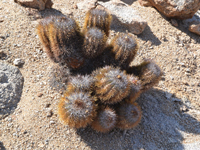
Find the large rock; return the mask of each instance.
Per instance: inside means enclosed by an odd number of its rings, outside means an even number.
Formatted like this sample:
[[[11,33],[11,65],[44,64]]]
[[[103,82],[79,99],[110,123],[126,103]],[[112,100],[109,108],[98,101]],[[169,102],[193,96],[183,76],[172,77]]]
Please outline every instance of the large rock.
[[[119,1],[99,2],[98,3],[103,6],[110,11],[112,15],[112,19],[111,28],[118,29],[116,30],[123,31],[124,29],[134,34],[138,34],[142,33],[147,25],[147,22],[140,16],[139,12],[132,7],[131,7],[126,4]]]
[[[23,87],[23,79],[22,75],[17,67],[11,65],[5,64],[0,62],[0,119],[1,119],[12,113],[20,99]]]
[[[173,18],[182,19],[192,18],[195,13],[200,9],[200,0],[139,0],[139,3],[143,6],[152,6],[154,7],[163,14],[167,17]]]

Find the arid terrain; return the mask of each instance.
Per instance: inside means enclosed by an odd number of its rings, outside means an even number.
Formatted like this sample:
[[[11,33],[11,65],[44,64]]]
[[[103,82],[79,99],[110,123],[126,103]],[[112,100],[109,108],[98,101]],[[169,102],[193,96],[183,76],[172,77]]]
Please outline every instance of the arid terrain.
[[[165,149],[187,150],[200,149],[200,36],[190,32],[186,21],[178,20],[178,27],[173,26],[170,19],[166,18],[155,9],[150,7],[143,7],[136,1],[129,1],[130,6],[139,11],[142,18],[146,20],[148,24],[143,33],[135,35],[138,40],[140,47],[133,64],[138,64],[145,58],[151,58],[158,64],[164,73],[161,80],[157,86],[141,95],[137,100],[141,107],[143,112],[142,122],[135,128],[130,130],[124,131],[117,129],[105,134],[96,132],[89,127],[77,130],[70,128],[59,121],[57,113],[57,105],[62,94],[52,89],[49,85],[49,73],[53,63],[47,56],[43,50],[35,29],[39,21],[44,17],[61,13],[67,15],[73,16],[82,26],[84,21],[85,12],[78,9],[76,4],[82,0],[65,1],[67,0],[53,0],[54,4],[52,9],[46,9],[39,12],[37,9],[25,8],[13,2],[13,0],[0,0],[0,50],[4,53],[0,61],[12,65],[15,58],[21,58],[25,63],[19,68],[24,78],[23,93],[15,111],[0,121],[0,149],[22,149],[26,150],[31,149],[69,149],[118,150],[138,149],[145,150],[167,150]],[[110,39],[118,32],[111,28]],[[195,15],[200,17],[200,9]]]

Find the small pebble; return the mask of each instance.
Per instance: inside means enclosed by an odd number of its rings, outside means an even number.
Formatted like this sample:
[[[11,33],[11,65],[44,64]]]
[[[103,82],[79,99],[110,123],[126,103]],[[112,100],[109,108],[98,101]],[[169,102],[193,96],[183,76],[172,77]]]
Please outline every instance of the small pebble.
[[[42,97],[43,95],[43,93],[38,93],[37,95],[38,97]]]
[[[178,23],[175,19],[171,19],[171,24],[176,27],[178,27]]]
[[[47,117],[51,117],[53,115],[53,111],[50,109],[47,113]]]
[[[73,5],[74,10],[75,9],[78,9],[78,6],[77,5]]]
[[[25,63],[22,59],[18,58],[14,60],[13,63],[15,66],[20,66],[24,64]]]
[[[49,103],[45,105],[45,108],[49,108],[51,104]]]
[[[187,67],[186,72],[190,73],[190,69],[188,68]]]
[[[55,121],[50,121],[50,124],[55,124]]]

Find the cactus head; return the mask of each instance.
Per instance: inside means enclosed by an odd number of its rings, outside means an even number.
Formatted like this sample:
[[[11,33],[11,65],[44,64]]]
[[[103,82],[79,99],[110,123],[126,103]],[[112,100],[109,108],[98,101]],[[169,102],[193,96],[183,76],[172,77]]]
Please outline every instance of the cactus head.
[[[89,58],[93,58],[101,54],[103,51],[105,47],[107,39],[107,37],[103,31],[95,27],[91,27],[93,28],[89,28],[85,34],[85,36],[83,48],[83,52],[85,56]]]
[[[78,92],[83,91],[87,92],[88,90],[88,93],[91,89],[94,83],[94,78],[92,76],[88,75],[82,76],[84,75],[76,75],[78,76],[74,76],[70,78],[68,83],[67,86],[68,93],[69,91],[70,93],[75,91]]]
[[[70,127],[81,128],[81,127],[85,127],[92,122],[92,120],[96,115],[96,111],[95,98],[90,95],[89,93],[83,92],[74,92],[70,93],[66,92],[64,96],[65,97],[62,97],[58,106],[59,110],[58,111],[59,116],[62,121]]]
[[[128,70],[129,73],[133,73],[137,75],[141,81],[142,89],[142,91],[144,91],[148,90],[154,86],[157,85],[160,80],[163,73],[162,72],[160,68],[154,61],[150,59],[146,59],[144,62],[137,66],[130,67]]]
[[[114,110],[108,107],[100,109],[98,113],[96,118],[94,120],[91,125],[93,129],[99,132],[108,132],[114,128],[116,123],[117,117],[117,116]]]
[[[96,27],[104,31],[107,37],[109,34],[110,26],[112,18],[111,16],[106,10],[94,8],[95,9],[91,9],[87,12],[84,24],[83,30],[84,30],[83,32],[87,31],[87,29],[92,27]]]
[[[117,111],[118,118],[116,126],[121,129],[130,129],[138,125],[141,120],[142,113],[141,108],[136,104],[138,103],[124,102],[120,105],[119,104],[119,108],[117,108],[116,113]]]
[[[66,16],[62,15],[60,16],[53,16],[45,18],[40,22],[37,28],[37,32],[41,41],[45,48],[45,50],[50,58],[55,62],[57,62],[61,64],[66,64],[71,68],[76,69],[80,67],[84,63],[84,59],[81,55],[81,49],[77,46],[83,44],[83,36],[81,35],[79,26],[75,20]]]
[[[62,64],[66,64],[71,68],[76,69],[80,67],[84,63],[84,59],[81,55],[81,51],[79,47],[78,46],[80,43],[81,45],[83,41],[79,26],[75,20],[71,18],[64,16],[60,17],[56,17],[52,23],[50,25],[50,41],[52,49],[53,52],[56,59]]]
[[[113,47],[112,51],[115,55],[115,59],[119,62],[119,65],[126,68],[127,67],[128,67],[131,62],[134,58],[136,54],[138,49],[138,45],[136,40],[133,35],[125,33],[119,33],[112,39],[111,44]]]
[[[94,74],[95,76],[95,87],[96,85],[95,92],[97,97],[104,103],[112,104],[115,103],[119,102],[129,94],[130,90],[130,83],[128,79],[128,77],[125,72],[123,72],[118,68],[114,68],[110,66],[106,66],[106,67],[96,70]]]
[[[55,62],[57,62],[55,57],[51,48],[49,33],[49,26],[51,22],[52,24],[54,17],[52,16],[48,17],[46,17],[46,18],[40,21],[36,28],[37,33],[42,44],[45,52],[46,52],[50,59],[54,61]]]

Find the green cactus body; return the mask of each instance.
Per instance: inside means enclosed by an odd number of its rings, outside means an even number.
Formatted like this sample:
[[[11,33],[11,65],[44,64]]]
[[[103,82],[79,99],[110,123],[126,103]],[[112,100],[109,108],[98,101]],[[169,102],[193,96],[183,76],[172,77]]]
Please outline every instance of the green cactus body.
[[[91,93],[81,92],[74,92],[70,93],[66,92],[64,95],[64,97],[62,97],[58,106],[58,112],[60,119],[61,120],[70,127],[80,128],[85,127],[92,122],[94,117],[96,117],[96,110],[95,97],[93,97],[89,94]]]
[[[93,129],[99,132],[105,132],[103,133],[111,131],[115,126],[117,118],[117,116],[114,110],[108,107],[100,109],[98,113],[96,118],[94,120],[91,125]]]
[[[112,18],[110,14],[105,10],[97,9],[91,9],[87,12],[86,16],[83,29],[83,32],[86,32],[88,28],[95,27],[96,27],[104,31],[106,35],[106,36],[110,36],[109,35],[110,26]]]
[[[141,108],[136,104],[138,103],[126,102],[126,101],[124,102],[120,105],[119,106],[116,111],[117,113],[118,118],[116,126],[117,127],[121,129],[130,129],[138,125],[141,120],[142,114]]]
[[[91,28],[89,28],[85,34],[84,44],[83,47],[83,51],[84,55],[88,58],[93,58],[101,54],[104,50],[106,44],[107,38],[107,37],[103,31],[97,28],[93,27]]]
[[[138,45],[136,40],[133,35],[124,33],[119,33],[113,38],[111,42],[111,46],[113,46],[112,52],[115,54],[115,58],[118,62],[120,67],[121,66],[127,68],[133,60],[136,54],[138,49]]]
[[[126,73],[121,71],[120,69],[111,67],[112,66],[107,66],[105,67],[100,69],[96,71],[95,79],[95,87],[96,85],[95,91],[97,98],[98,98],[104,103],[112,104],[115,103],[119,102],[124,98],[130,93],[130,83],[126,74]]]

